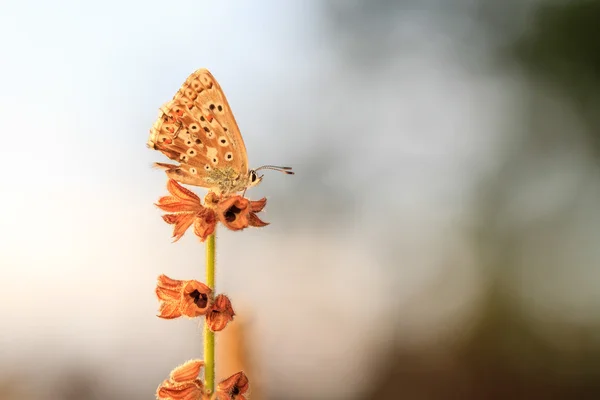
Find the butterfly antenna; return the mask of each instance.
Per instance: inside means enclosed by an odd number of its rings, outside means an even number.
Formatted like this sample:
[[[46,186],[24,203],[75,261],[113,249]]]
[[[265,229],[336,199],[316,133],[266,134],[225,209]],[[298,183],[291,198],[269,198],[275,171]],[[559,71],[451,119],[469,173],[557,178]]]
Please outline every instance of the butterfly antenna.
[[[292,168],[290,167],[285,167],[269,165],[264,165],[254,170],[257,171],[258,171],[262,169],[268,169],[277,171],[292,175],[295,174],[292,170]]]

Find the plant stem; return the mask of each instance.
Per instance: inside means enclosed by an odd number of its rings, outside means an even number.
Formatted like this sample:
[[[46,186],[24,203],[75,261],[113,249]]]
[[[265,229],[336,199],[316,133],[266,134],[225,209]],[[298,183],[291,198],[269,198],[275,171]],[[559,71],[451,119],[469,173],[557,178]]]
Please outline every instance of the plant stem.
[[[204,343],[205,381],[205,388],[213,393],[215,386],[215,334],[209,329],[208,324],[204,323]],[[214,298],[215,284],[215,233],[214,233],[208,237],[206,243],[206,285],[212,289],[211,302]]]

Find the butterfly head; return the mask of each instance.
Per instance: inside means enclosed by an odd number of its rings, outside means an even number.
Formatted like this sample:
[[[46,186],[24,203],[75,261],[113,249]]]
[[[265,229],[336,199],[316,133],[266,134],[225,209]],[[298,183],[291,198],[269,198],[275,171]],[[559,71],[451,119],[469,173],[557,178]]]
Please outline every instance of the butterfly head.
[[[248,176],[248,188],[250,187],[257,186],[262,180],[264,175],[262,175],[258,176],[256,170],[250,170]]]
[[[264,175],[258,175],[257,172],[262,169],[267,169],[274,170],[282,172],[286,174],[293,175],[294,173],[291,167],[283,167],[268,165],[264,165],[254,170],[250,170],[248,174],[248,188],[250,187],[257,186],[262,180]]]

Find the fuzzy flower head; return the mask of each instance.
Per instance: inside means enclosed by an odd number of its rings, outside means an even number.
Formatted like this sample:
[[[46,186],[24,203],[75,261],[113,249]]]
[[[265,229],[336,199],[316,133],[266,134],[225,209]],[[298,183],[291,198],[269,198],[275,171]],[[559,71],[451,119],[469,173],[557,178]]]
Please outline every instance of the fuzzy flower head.
[[[190,360],[171,371],[169,379],[163,381],[157,389],[156,396],[158,400],[248,400],[244,395],[249,390],[249,381],[245,374],[241,371],[220,382],[217,386],[215,393],[209,393],[205,388],[202,382],[198,377],[204,365],[204,361],[195,359],[197,360]]]
[[[242,370],[239,372],[220,382],[217,386],[216,396],[216,400],[248,400],[244,395],[249,389],[249,381],[247,377]]]
[[[203,283],[195,280],[175,280],[163,274],[158,277],[155,292],[160,303],[159,317],[165,319],[173,319],[184,316],[191,318],[195,318],[201,316],[206,316],[206,323],[211,331],[215,332],[223,330],[235,315],[230,299],[225,294],[220,294],[213,298],[211,289]]]
[[[208,286],[203,283],[194,280],[184,281],[172,279],[163,274],[159,276],[156,289],[156,294],[161,303],[159,317],[166,319],[172,319],[184,316],[194,318],[206,314],[210,308],[210,298],[212,291]]]
[[[163,381],[157,389],[156,396],[158,400],[182,400],[201,399],[205,393],[203,383],[198,377],[204,364],[203,360],[190,360],[172,370],[169,379]]]
[[[214,300],[206,315],[206,322],[211,331],[215,332],[223,330],[230,321],[232,321],[235,314],[231,302],[228,297],[220,293]]]
[[[263,227],[269,224],[260,219],[256,214],[264,209],[266,202],[266,198],[256,201],[251,201],[239,195],[219,196],[210,191],[206,197],[204,206],[196,194],[178,184],[174,179],[168,179],[167,188],[171,195],[162,197],[158,200],[157,207],[169,213],[162,216],[165,222],[174,226],[173,235],[174,241],[178,241],[193,224],[195,234],[203,241],[215,231],[217,222],[221,222],[227,228],[235,231],[244,229],[249,226],[258,227]]]

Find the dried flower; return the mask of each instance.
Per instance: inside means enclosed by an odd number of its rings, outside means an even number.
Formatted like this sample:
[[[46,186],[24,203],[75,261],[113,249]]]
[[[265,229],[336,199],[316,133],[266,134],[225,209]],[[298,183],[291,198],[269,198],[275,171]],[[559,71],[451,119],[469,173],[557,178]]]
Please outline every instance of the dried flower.
[[[200,282],[194,280],[184,281],[172,279],[163,274],[159,276],[156,289],[156,294],[161,303],[159,317],[166,319],[172,319],[184,315],[191,318],[206,314],[210,307],[210,297],[212,290],[206,285]]]
[[[163,381],[157,389],[156,396],[158,400],[246,400],[244,394],[248,391],[249,385],[249,381],[245,374],[241,371],[220,382],[217,386],[217,390],[212,396],[205,392],[203,383],[198,377],[204,364],[202,360],[194,359],[196,360],[190,360],[172,370],[169,379]]]
[[[205,363],[201,360],[190,360],[185,363],[177,367],[171,371],[169,379],[162,382],[157,389],[156,395],[157,399],[166,400],[183,400],[200,399],[204,394],[204,387],[202,381],[197,377]]]
[[[178,241],[185,233],[190,226],[194,223],[194,229],[197,235],[203,240],[214,232],[216,219],[205,213],[205,207],[203,207],[199,198],[196,194],[178,184],[175,180],[169,179],[167,183],[167,188],[171,195],[162,197],[158,200],[157,206],[164,211],[171,212],[172,214],[163,215],[163,220],[169,224],[175,225],[173,232],[174,242]]]
[[[206,321],[211,331],[215,332],[223,330],[226,326],[233,318],[235,314],[230,301],[226,295],[220,294],[215,298],[213,303],[208,311],[206,315]]]
[[[241,371],[220,382],[217,386],[216,396],[216,400],[246,400],[246,397],[244,395],[248,390],[249,386],[249,382],[247,376]]]
[[[194,223],[194,232],[203,242],[209,236],[214,233],[216,226],[217,219],[215,213],[209,209],[205,208],[197,214]]]
[[[251,201],[240,196],[234,196],[221,200],[218,204],[216,209],[219,221],[228,228],[232,230],[240,230],[249,226],[260,227],[268,225],[268,223],[261,221],[255,213],[262,211],[262,210],[266,204],[266,198],[256,201]]]
[[[169,179],[167,183],[167,188],[171,195],[162,197],[158,200],[157,207],[170,213],[162,216],[163,220],[169,224],[174,225],[173,234],[174,241],[178,241],[193,224],[195,234],[203,241],[214,232],[218,220],[230,230],[241,230],[249,226],[258,227],[263,227],[269,224],[260,219],[256,214],[266,206],[266,198],[256,201],[251,201],[239,195],[221,197],[210,191],[205,198],[205,205],[203,206],[199,197],[194,193],[178,184],[175,180]]]

